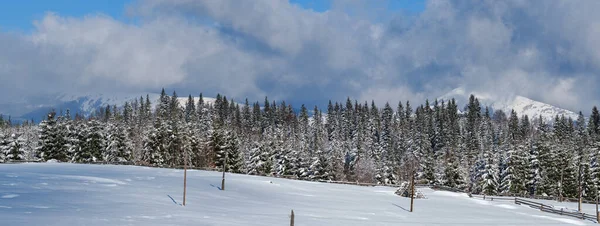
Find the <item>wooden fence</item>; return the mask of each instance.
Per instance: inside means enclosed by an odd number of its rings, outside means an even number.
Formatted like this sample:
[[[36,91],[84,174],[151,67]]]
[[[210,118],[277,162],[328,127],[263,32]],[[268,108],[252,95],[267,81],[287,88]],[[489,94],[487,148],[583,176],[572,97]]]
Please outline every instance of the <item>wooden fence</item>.
[[[471,195],[474,197],[481,198],[485,200],[486,200],[495,201],[493,200],[502,201],[514,201],[514,197],[510,197],[496,196],[476,195]]]
[[[528,200],[520,198],[515,197],[514,200],[515,204],[522,205],[526,205],[532,208],[539,209],[540,211],[567,216],[585,220],[589,220],[595,222],[597,222],[597,216],[595,215],[583,213],[582,212],[564,211],[564,209],[555,209],[553,206]]]
[[[571,198],[561,197],[563,198],[552,196],[528,195],[509,193],[503,193],[505,194],[501,194],[493,195],[494,199],[498,199],[499,200],[503,197],[509,198],[511,200],[515,199],[513,198],[515,197],[532,199],[547,200],[552,200],[562,202],[578,202],[580,201],[576,198]],[[596,200],[587,200],[583,199],[581,203],[592,204],[596,204]],[[493,196],[488,196],[481,194],[473,194],[473,196],[481,197],[483,196],[492,198],[491,197]]]

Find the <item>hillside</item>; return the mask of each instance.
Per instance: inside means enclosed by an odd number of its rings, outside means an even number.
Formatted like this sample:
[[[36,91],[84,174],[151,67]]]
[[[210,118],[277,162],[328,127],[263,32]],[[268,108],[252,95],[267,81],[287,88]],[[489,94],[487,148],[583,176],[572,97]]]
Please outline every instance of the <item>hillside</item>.
[[[415,212],[407,212],[411,200],[393,195],[394,189],[389,187],[365,187],[300,181],[263,177],[227,174],[226,190],[219,191],[221,172],[188,171],[187,205],[181,207],[183,174],[182,170],[124,166],[65,164],[47,164],[0,164],[0,225],[240,225],[288,225],[290,210],[294,209],[296,226],[309,225],[592,225],[592,222],[543,213],[537,210],[507,202],[492,202],[469,198],[463,194],[422,189],[427,198],[415,200]]]

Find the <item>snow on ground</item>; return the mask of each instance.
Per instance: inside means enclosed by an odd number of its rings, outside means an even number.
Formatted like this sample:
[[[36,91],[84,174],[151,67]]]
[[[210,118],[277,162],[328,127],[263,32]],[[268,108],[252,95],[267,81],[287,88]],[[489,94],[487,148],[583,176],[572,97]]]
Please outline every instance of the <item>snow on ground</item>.
[[[463,194],[427,189],[420,189],[428,198],[415,200],[415,212],[409,213],[410,199],[400,197],[394,194],[394,188],[384,187],[365,187],[311,182],[241,175],[227,174],[225,191],[218,190],[221,183],[221,172],[188,171],[188,185],[186,206],[181,206],[183,175],[182,170],[149,168],[145,167],[66,164],[0,164],[0,225],[196,225],[288,225],[290,210],[294,209],[296,226],[309,225],[503,225],[591,225],[595,223],[546,213],[510,202],[490,201],[467,197]]]

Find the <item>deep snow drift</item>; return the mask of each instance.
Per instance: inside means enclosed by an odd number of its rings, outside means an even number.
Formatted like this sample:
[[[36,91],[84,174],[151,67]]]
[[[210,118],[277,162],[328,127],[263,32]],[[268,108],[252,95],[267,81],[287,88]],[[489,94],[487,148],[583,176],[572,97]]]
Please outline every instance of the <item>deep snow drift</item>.
[[[241,175],[227,174],[226,191],[220,191],[221,172],[188,171],[188,185],[186,206],[181,206],[182,196],[183,170],[161,169],[131,166],[113,166],[66,164],[0,164],[0,225],[202,225],[289,225],[290,210],[294,209],[297,226],[308,225],[526,225],[596,225],[591,222],[542,212],[507,201],[485,201],[450,192],[421,189],[428,198],[415,200],[415,212],[409,214],[410,199],[400,197],[394,194],[394,187],[366,187],[320,183]]]

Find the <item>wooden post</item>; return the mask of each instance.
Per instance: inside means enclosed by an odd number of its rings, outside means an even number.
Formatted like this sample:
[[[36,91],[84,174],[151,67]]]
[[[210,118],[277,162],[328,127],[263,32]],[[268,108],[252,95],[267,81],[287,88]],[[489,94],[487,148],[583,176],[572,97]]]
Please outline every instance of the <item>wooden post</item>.
[[[599,199],[596,195],[596,223],[600,224],[600,212],[598,212],[598,199]],[[596,194],[597,196],[597,191]]]
[[[413,212],[414,198],[414,192],[415,194],[414,185],[414,174],[415,174],[413,171],[411,182],[411,201],[410,212]]]
[[[294,226],[294,221],[295,215],[294,217],[294,212],[292,209],[291,212],[290,226]]]
[[[227,154],[226,152],[225,157],[223,164],[223,170],[222,181],[221,190],[224,191],[225,189],[225,174],[226,170],[227,158]]]
[[[184,165],[184,183],[183,200],[183,206],[187,205],[186,204],[186,189],[187,173],[187,167],[188,166]]]
[[[578,207],[578,212],[580,212],[581,214],[582,210],[582,187],[580,184],[579,188],[579,192]]]
[[[183,206],[187,205],[186,204],[186,190],[187,174],[187,153],[184,149],[185,154],[184,155],[184,182],[183,199]]]

